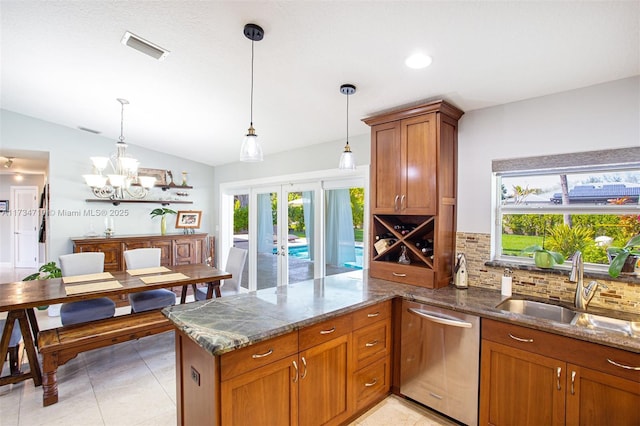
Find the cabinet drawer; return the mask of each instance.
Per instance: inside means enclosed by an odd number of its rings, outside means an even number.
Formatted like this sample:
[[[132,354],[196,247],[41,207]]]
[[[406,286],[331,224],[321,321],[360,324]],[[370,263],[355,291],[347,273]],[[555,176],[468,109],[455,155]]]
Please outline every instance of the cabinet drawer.
[[[390,330],[391,326],[390,321],[382,321],[357,330],[353,332],[353,347],[356,366],[355,367],[356,371],[382,355],[387,355],[390,351],[389,347],[391,342],[390,335]]]
[[[379,398],[381,399],[390,391],[390,357],[386,357],[367,367],[362,369],[354,374],[354,387],[356,398],[356,409],[358,410],[370,404]]]
[[[378,321],[390,318],[391,314],[391,300],[361,309],[353,313],[353,329],[355,330],[374,323]]]
[[[594,343],[587,342],[546,332],[515,325],[503,323],[487,319],[482,319],[482,338],[504,344],[508,346],[569,362],[589,368],[635,381],[640,383],[640,371],[632,369],[640,366],[640,354],[635,353]]]
[[[337,317],[299,330],[299,346],[300,351],[304,350],[317,345],[328,341],[332,339],[345,334],[351,332],[352,328],[352,317],[350,314]]]
[[[398,264],[397,262],[371,261],[369,272],[371,277],[379,278],[395,282],[419,286],[429,288],[433,288],[434,284],[434,271],[425,267]]]
[[[221,356],[221,380],[226,380],[236,376],[276,361],[298,352],[298,333],[294,332],[281,336],[277,337],[237,350],[228,353]]]

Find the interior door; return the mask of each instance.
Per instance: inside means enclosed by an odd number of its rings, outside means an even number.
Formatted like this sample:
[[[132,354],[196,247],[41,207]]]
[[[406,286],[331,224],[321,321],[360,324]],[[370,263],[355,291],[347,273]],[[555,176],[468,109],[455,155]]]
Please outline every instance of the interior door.
[[[38,188],[34,186],[25,186],[23,187],[11,187],[11,211],[14,212],[13,217],[14,253],[14,265],[18,268],[33,268],[37,267],[38,259],[38,237],[39,215],[37,200],[38,192]]]

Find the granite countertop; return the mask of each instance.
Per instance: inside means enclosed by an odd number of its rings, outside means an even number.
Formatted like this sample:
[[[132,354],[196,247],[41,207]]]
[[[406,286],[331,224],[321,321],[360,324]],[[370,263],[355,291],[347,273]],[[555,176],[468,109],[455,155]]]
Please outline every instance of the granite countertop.
[[[500,310],[494,307],[506,298],[497,291],[476,287],[460,290],[452,286],[436,290],[401,284],[368,277],[366,271],[355,271],[280,287],[276,287],[238,295],[169,307],[162,311],[176,327],[213,355],[218,355],[268,339],[329,318],[397,297],[502,321],[630,351],[640,354],[640,339],[617,332],[571,325]],[[614,311],[601,311],[592,313],[607,314],[623,319],[631,319],[628,315]]]

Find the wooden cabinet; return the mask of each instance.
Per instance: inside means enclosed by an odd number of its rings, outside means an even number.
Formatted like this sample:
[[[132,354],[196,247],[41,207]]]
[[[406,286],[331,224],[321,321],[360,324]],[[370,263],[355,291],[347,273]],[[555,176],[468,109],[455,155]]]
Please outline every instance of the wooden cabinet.
[[[391,300],[322,322],[218,356],[211,356],[178,330],[176,340],[178,403],[179,424],[209,424],[330,425],[341,424],[384,398],[390,392],[391,332]],[[198,391],[193,382],[202,388],[197,396],[191,394]],[[188,419],[209,419],[192,423]],[[209,363],[202,364],[208,355]],[[202,402],[208,398],[210,403]]]
[[[482,336],[480,425],[540,425],[590,425],[602,424],[633,425],[640,424],[640,371],[627,368],[640,366],[640,355],[620,350],[509,324],[483,319]]]
[[[392,326],[391,315],[391,301],[386,301],[373,306],[362,309],[353,313],[353,328],[352,339],[354,372],[352,376],[354,405],[356,411],[364,410],[381,400],[390,392],[391,384],[391,349],[392,345],[391,330]]]
[[[179,234],[177,235],[144,235],[113,237],[94,237],[72,238],[75,252],[100,251],[105,253],[105,271],[124,271],[126,267],[124,259],[124,251],[140,248],[149,248],[154,247],[161,248],[161,265],[166,266],[200,263],[204,261],[207,234],[193,234],[187,235]]]
[[[389,280],[432,288],[444,287],[450,283],[454,258],[457,181],[457,123],[463,112],[443,101],[437,101],[369,118],[364,121],[371,126],[371,166],[370,199],[372,215],[370,276]],[[397,263],[403,249],[410,262],[409,266]],[[389,246],[381,248],[375,245],[379,240],[387,238]]]

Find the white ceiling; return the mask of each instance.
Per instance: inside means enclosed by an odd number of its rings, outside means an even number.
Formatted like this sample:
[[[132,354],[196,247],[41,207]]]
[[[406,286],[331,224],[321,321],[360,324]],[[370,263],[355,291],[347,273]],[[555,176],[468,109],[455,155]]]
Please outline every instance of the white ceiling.
[[[358,90],[350,99],[350,135],[369,132],[360,119],[377,112],[428,99],[445,98],[466,112],[477,109],[591,85],[640,74],[640,1],[547,1],[475,2],[323,1],[252,2],[236,1],[1,1],[1,108],[71,127],[91,128],[116,141],[120,130],[120,105],[115,98],[126,98],[131,102],[125,109],[125,140],[130,143],[213,165],[237,162],[240,144],[249,124],[249,104],[251,43],[243,34],[243,26],[251,21],[265,28],[265,39],[255,44],[255,80],[254,125],[267,155],[321,142],[345,140],[345,98],[338,90],[342,83],[354,83]],[[127,30],[172,51],[161,63],[119,43]],[[433,64],[425,70],[411,70],[404,65],[404,58],[418,50],[433,56]]]

